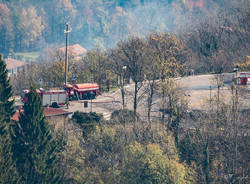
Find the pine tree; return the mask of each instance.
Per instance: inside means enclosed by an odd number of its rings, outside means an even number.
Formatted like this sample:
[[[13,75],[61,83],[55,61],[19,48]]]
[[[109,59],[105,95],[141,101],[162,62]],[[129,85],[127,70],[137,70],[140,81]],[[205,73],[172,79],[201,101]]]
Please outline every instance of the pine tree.
[[[14,100],[10,100],[10,99],[12,96],[13,95],[11,86],[9,83],[8,75],[8,71],[6,68],[6,64],[3,62],[2,57],[0,54],[0,117],[2,117],[4,122],[9,123],[11,118],[15,112],[14,104]]]
[[[58,167],[56,166],[57,162],[56,156],[57,146],[56,142],[51,133],[48,124],[45,120],[43,113],[43,109],[41,105],[41,100],[39,96],[36,92],[34,88],[31,88],[27,96],[27,101],[23,107],[23,112],[20,113],[19,122],[12,126],[13,134],[12,132],[13,148],[13,157],[15,161],[18,172],[21,178],[21,182],[30,184],[55,183],[60,183],[61,179],[60,173]]]
[[[16,169],[14,163],[12,159],[11,147],[11,143],[9,134],[4,129],[4,133],[3,137],[1,134],[0,139],[0,183],[16,183],[18,178],[17,176]],[[2,119],[1,117],[0,121],[1,125],[3,121],[2,122],[3,117]]]
[[[11,117],[13,116],[15,112],[14,105],[14,100],[10,100],[10,99],[12,96],[12,89],[9,83],[8,74],[8,72],[6,68],[6,65],[2,59],[2,57],[0,54],[0,116],[1,120],[0,129],[0,134],[2,137],[5,133],[6,134],[7,129],[7,125],[10,121]]]
[[[14,113],[15,113],[14,104],[14,100],[10,100],[10,99],[12,95],[12,89],[9,83],[8,74],[8,72],[6,68],[6,64],[2,61],[2,57],[0,54],[0,183],[15,183],[17,178],[16,175],[15,168],[14,164],[12,160],[11,147],[11,142],[10,138],[9,129],[10,120]]]

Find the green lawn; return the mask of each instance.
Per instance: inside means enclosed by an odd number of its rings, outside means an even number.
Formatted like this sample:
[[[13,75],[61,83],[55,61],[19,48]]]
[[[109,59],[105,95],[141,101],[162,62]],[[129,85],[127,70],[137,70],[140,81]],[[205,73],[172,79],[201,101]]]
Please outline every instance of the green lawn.
[[[20,57],[23,59],[21,60],[28,61],[37,61],[35,60],[39,57],[40,53],[41,52],[18,52],[20,53],[15,53],[15,55],[18,59]]]

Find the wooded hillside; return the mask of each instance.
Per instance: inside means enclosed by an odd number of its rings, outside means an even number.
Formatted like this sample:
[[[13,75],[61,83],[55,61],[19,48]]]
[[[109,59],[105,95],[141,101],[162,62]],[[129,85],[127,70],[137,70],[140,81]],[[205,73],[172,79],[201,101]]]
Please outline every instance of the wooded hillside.
[[[148,34],[154,32],[174,32],[186,39],[192,49],[197,52],[198,57],[211,55],[210,51],[218,49],[218,45],[228,46],[223,38],[221,42],[217,42],[217,38],[225,37],[230,35],[232,43],[228,49],[233,49],[236,47],[242,53],[246,52],[246,45],[249,45],[249,5],[249,1],[245,0],[236,1],[234,0],[176,0],[177,1],[170,0],[166,1],[160,0],[86,0],[46,0],[42,1],[34,0],[0,0],[0,52],[6,56],[10,53],[14,52],[33,51],[40,51],[44,48],[64,43],[64,35],[65,23],[70,22],[72,29],[72,33],[70,36],[70,43],[79,43],[89,50],[96,47],[102,48],[113,47],[118,41],[126,39],[130,35],[135,35],[139,36]]]

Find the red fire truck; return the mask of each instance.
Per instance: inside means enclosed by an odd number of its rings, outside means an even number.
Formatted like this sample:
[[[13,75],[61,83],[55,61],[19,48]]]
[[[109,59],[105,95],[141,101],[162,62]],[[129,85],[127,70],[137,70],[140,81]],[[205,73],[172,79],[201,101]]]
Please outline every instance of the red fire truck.
[[[69,84],[65,85],[64,88],[68,93],[69,95],[69,99],[72,100],[88,100],[93,99],[100,94],[99,89],[99,87],[97,83],[83,83],[81,84],[77,84],[73,85]]]
[[[42,100],[42,104],[43,106],[64,105],[70,100],[88,100],[93,99],[100,94],[99,89],[99,87],[97,83],[85,83],[81,84],[77,84],[73,85],[69,84],[63,86],[64,90],[45,90],[41,88],[36,90],[36,91],[40,96]],[[27,95],[29,91],[30,90],[23,90],[22,97],[22,101],[25,102],[27,101]]]
[[[45,90],[41,88],[40,89],[36,89],[36,91],[40,96],[42,100],[42,105],[45,106],[50,106],[54,104],[58,105],[62,105],[66,104],[66,103],[68,99],[68,95],[67,91],[63,90]],[[29,92],[29,90],[23,90],[22,97],[22,102],[26,102],[27,100],[27,95]]]
[[[242,72],[241,74],[240,72],[240,84],[243,85],[249,85],[250,83],[250,73],[246,72]]]

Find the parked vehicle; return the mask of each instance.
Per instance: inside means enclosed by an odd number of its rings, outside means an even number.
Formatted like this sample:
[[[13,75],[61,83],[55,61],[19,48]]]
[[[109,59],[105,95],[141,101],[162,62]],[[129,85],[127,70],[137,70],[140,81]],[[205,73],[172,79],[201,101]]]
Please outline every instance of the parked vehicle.
[[[93,99],[100,94],[99,89],[99,87],[97,83],[83,83],[81,84],[77,84],[73,85],[69,84],[65,86],[64,87],[65,90],[68,91],[70,101],[71,100],[88,100]]]
[[[250,73],[248,72],[244,72],[240,73],[240,84],[243,85],[249,85],[250,83]]]
[[[64,105],[66,104],[68,99],[68,95],[67,91],[63,90],[45,90],[41,88],[40,89],[36,89],[36,91],[40,96],[42,100],[42,105],[45,106],[49,106],[54,105],[52,106],[60,105]],[[22,101],[23,103],[27,101],[27,95],[29,91],[30,90],[23,90],[22,97]]]
[[[83,83],[81,84],[77,84],[73,85],[69,84],[63,86],[64,90],[45,90],[41,88],[36,90],[37,92],[40,96],[42,100],[42,105],[45,106],[51,106],[64,105],[68,103],[68,101],[77,100],[89,100],[94,99],[100,94],[99,89],[99,87],[97,83]],[[27,100],[27,95],[29,91],[30,90],[23,90],[22,97],[22,102],[26,102]]]

